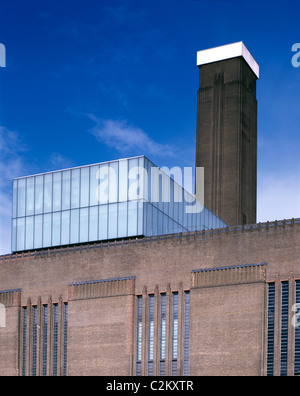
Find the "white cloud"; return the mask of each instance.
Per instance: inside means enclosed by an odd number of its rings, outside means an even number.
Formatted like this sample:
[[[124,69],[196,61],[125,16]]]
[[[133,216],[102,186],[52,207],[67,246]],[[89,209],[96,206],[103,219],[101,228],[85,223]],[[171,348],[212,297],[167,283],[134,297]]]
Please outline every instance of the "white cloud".
[[[296,218],[300,218],[300,172],[297,173],[280,173],[282,174],[267,173],[258,177],[258,188],[257,221],[262,222],[287,219]]]
[[[175,157],[175,148],[169,145],[158,143],[151,139],[147,133],[141,129],[137,127],[129,125],[126,121],[106,120],[101,120],[91,114],[88,114],[89,118],[96,122],[96,126],[89,131],[96,137],[98,141],[116,150],[123,155],[128,155],[132,156],[137,155],[148,155],[156,157]]]
[[[21,140],[18,133],[11,131],[0,125],[0,175],[1,173],[0,182],[0,254],[10,253],[11,249],[11,221],[12,185],[12,179],[23,173],[25,168],[25,163],[23,157],[26,148],[24,144]]]

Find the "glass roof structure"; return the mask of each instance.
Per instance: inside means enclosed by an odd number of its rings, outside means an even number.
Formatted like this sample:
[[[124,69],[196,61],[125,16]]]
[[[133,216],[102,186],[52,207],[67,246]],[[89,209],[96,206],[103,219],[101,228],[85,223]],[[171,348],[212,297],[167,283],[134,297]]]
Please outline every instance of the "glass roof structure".
[[[156,166],[144,156],[140,156],[57,171],[13,179],[12,240],[12,252],[49,248],[58,246],[133,237],[151,236],[207,229],[227,227],[225,223],[199,202],[164,171]]]

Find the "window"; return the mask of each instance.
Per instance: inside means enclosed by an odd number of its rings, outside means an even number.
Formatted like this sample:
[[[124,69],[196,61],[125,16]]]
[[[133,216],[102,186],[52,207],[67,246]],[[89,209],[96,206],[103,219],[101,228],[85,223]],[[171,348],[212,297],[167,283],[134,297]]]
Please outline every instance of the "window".
[[[171,371],[172,375],[177,375],[177,365],[178,345],[178,292],[174,292],[173,295],[173,310],[172,331],[172,364]]]
[[[275,301],[275,283],[269,283],[268,286],[268,322],[267,329],[268,333],[267,352],[267,376],[273,376],[274,358],[274,323]]]
[[[281,343],[280,366],[280,376],[287,376],[287,366],[288,344],[288,309],[289,289],[289,285],[288,281],[283,281],[281,284],[281,292],[282,290],[281,299]]]
[[[149,309],[148,330],[148,375],[151,376],[153,375],[153,370],[154,340],[154,295],[152,294],[153,295],[149,295]]]
[[[161,376],[165,375],[165,364],[166,344],[166,293],[162,293],[161,296],[160,320],[160,356],[159,375],[162,375]]]
[[[142,296],[138,296],[137,299],[137,341],[136,362],[136,375],[139,376],[141,375],[141,370],[142,350],[142,305],[143,301]]]
[[[184,362],[183,373],[185,376],[189,374],[189,337],[190,317],[190,293],[189,291],[185,291],[184,314]]]
[[[298,321],[295,324],[295,342],[294,363],[294,374],[296,375],[300,375],[300,325]],[[296,302],[295,311],[295,316],[296,316],[295,320],[299,318],[300,297],[300,280],[296,280],[295,304]]]

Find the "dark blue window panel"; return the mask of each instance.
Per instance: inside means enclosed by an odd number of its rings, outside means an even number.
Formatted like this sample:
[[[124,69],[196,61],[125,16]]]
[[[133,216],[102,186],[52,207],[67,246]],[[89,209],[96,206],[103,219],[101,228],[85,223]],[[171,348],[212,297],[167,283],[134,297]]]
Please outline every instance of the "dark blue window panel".
[[[68,330],[68,303],[64,303],[64,329],[63,352],[63,375],[66,376],[67,374],[67,344],[68,334],[67,336]]]
[[[136,376],[141,376],[141,370],[142,350],[142,309],[143,299],[141,295],[137,297],[137,343],[136,348],[137,346],[136,355]]]
[[[37,306],[33,306],[32,309],[32,376],[36,376],[36,372],[37,364],[36,366],[37,360]]]
[[[183,373],[185,376],[189,375],[189,339],[190,319],[190,292],[186,290],[185,294],[184,313],[184,362]]]
[[[45,376],[47,375],[47,340],[48,320],[48,305],[43,305],[42,312],[43,318],[43,322],[42,326],[43,326],[42,332],[43,330],[42,343],[42,375]]]
[[[296,375],[300,375],[300,324],[298,320],[297,321],[299,314],[298,314],[300,307],[300,283],[299,279],[296,283],[295,304],[296,302],[295,311],[295,316],[296,314],[295,323],[295,341],[294,362],[294,374]]]
[[[26,376],[26,361],[27,341],[27,307],[23,307],[22,310],[22,376]]]
[[[280,376],[287,376],[287,369],[288,347],[288,311],[289,289],[289,285],[288,281],[284,281],[281,285],[281,340],[280,363]]]
[[[58,304],[53,304],[53,363],[52,361],[53,367],[53,376],[57,376],[57,370],[58,364],[57,366],[58,348]]]
[[[177,375],[177,366],[178,346],[178,292],[173,292],[173,308],[172,329],[172,356],[171,373],[173,376]]]
[[[166,293],[162,293],[161,296],[160,318],[160,356],[159,373],[160,377],[165,375],[165,364],[166,344]]]
[[[151,376],[153,375],[153,365],[154,345],[154,295],[149,295],[149,306],[148,333],[148,375]]]
[[[268,286],[268,326],[267,355],[267,376],[273,376],[274,372],[274,323],[275,301],[275,283],[269,283]]]

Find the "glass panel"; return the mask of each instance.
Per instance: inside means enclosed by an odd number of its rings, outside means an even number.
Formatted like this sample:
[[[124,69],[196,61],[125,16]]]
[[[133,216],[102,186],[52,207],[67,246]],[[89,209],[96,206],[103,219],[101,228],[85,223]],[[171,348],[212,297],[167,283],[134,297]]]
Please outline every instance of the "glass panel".
[[[118,204],[118,237],[123,237],[127,236],[127,202],[123,202]]]
[[[94,241],[98,240],[98,206],[93,206],[95,207],[90,207],[89,212],[89,241]]]
[[[99,238],[100,240],[105,239],[107,239],[107,233],[108,219],[108,215],[107,213],[108,209],[108,205],[100,205],[99,208]]]
[[[120,160],[119,163],[119,200],[120,202],[125,201],[127,201],[128,181],[128,160]]]
[[[12,217],[15,218],[16,218],[17,214],[17,204],[18,184],[18,180],[13,180],[13,195],[12,212]]]
[[[12,251],[16,251],[17,248],[16,243],[17,224],[17,223],[16,219],[13,219],[12,222]]]
[[[28,250],[33,249],[34,245],[33,239],[34,231],[33,225],[34,223],[34,216],[29,216],[31,217],[26,217],[26,223],[25,242],[25,249]]]
[[[99,182],[97,193],[98,202],[99,204],[103,204],[108,203],[108,188],[109,180],[108,176],[109,172],[109,168],[107,164],[103,164],[105,165],[100,165],[97,175]]]
[[[80,207],[87,207],[89,204],[89,167],[83,167],[85,168],[81,168],[81,184],[80,203]]]
[[[94,166],[91,166],[90,169],[90,206],[98,205],[98,187],[99,181],[97,177],[97,175],[99,167],[98,165]]]
[[[140,235],[144,235],[143,224],[143,214],[144,202],[142,201],[138,201],[138,230],[137,234]]]
[[[61,212],[55,212],[57,213],[53,213],[52,222],[52,246],[56,246],[60,245],[61,237]]]
[[[190,292],[186,290],[185,294],[184,311],[184,371],[183,373],[186,377],[189,373],[189,342],[190,314]]]
[[[62,210],[69,209],[70,207],[70,182],[71,172],[69,171],[66,171],[62,172]]]
[[[52,223],[52,214],[50,213],[44,215],[43,226],[43,247],[46,247],[51,246],[51,239]]]
[[[39,215],[34,217],[34,248],[40,248],[42,247],[43,233],[43,216],[41,215]]]
[[[79,209],[75,209],[71,211],[71,220],[70,237],[70,243],[78,243],[79,241]]]
[[[80,180],[80,169],[74,169],[73,171],[72,169],[72,173],[71,192],[71,208],[79,208],[79,200]]]
[[[153,374],[153,368],[154,348],[154,295],[149,295],[149,308],[148,321],[149,325],[148,330],[148,376],[152,376]]]
[[[128,236],[132,236],[137,235],[137,201],[129,201],[128,204]]]
[[[44,179],[43,175],[41,175],[35,177],[35,214],[41,214],[43,211],[43,179]]]
[[[35,178],[33,177],[29,177],[31,178],[27,178],[26,193],[26,215],[33,215],[34,213],[34,188]]]
[[[131,200],[136,200],[139,198],[139,194],[142,194],[141,187],[142,187],[142,183],[140,183],[140,179],[141,181],[143,176],[139,171],[139,165],[138,158],[134,159],[132,159],[128,160],[128,184],[129,182],[128,189],[128,199]]]
[[[137,331],[136,336],[137,340],[136,345],[136,376],[140,376],[141,374],[141,369],[142,349],[142,313],[143,301],[142,296],[137,296]]]
[[[26,179],[19,179],[18,182],[18,207],[17,216],[20,217],[25,216],[25,195]]]
[[[110,204],[109,207],[109,217],[108,234],[108,238],[116,238],[117,232],[117,223],[118,225],[117,210],[118,204]]]
[[[268,286],[268,323],[267,332],[268,330],[267,337],[267,376],[273,376],[274,360],[274,326],[275,322],[274,318],[275,308],[275,283],[269,283]]]
[[[63,211],[62,214],[61,223],[62,221],[61,228],[61,244],[69,244],[70,234],[70,211]]]
[[[109,168],[109,202],[112,203],[117,202],[118,196],[118,162],[111,162]]]
[[[53,175],[53,211],[56,211],[61,210],[61,189],[62,187],[61,172],[55,172]]]
[[[24,250],[25,244],[25,218],[21,218],[17,219],[17,250]]]
[[[44,212],[46,213],[52,211],[52,174],[46,174],[44,177]]]
[[[85,209],[80,209],[80,237],[79,241],[81,242],[85,242],[88,241],[88,213],[89,209],[87,208],[83,208]]]

